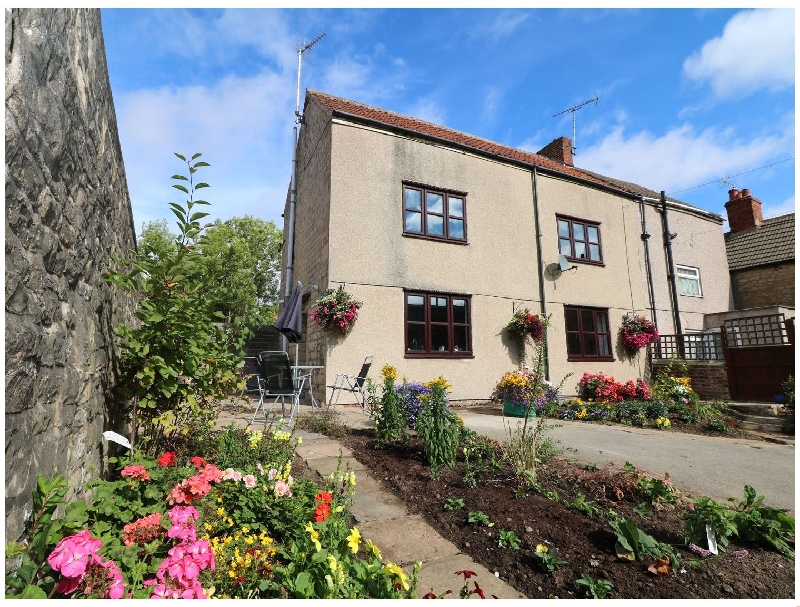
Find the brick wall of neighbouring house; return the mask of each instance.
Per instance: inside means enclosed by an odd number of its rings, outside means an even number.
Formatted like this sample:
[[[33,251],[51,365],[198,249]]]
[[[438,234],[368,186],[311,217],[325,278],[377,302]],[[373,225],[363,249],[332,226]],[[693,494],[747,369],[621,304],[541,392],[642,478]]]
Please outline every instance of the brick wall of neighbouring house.
[[[795,266],[794,261],[790,262],[744,269],[731,272],[731,283],[735,308],[739,310],[765,306],[778,305],[794,307],[795,298],[794,294],[795,272]]]
[[[687,363],[688,369],[685,375],[691,378],[691,386],[702,400],[729,400],[730,396],[726,366],[723,361],[692,361],[688,360],[683,362]],[[667,365],[669,361],[653,361],[652,376],[656,378],[661,370]]]
[[[331,132],[330,115],[311,100],[305,109],[305,118],[302,126],[297,156],[298,166],[293,279],[293,283],[300,280],[304,289],[304,303],[305,329],[299,351],[300,364],[325,365],[326,345],[325,336],[307,315],[313,308],[317,298],[327,286],[329,266],[329,224],[331,177]],[[314,373],[313,386],[315,396],[320,403],[325,394],[325,373]],[[287,199],[285,211],[284,243],[288,241],[289,200]],[[318,285],[321,291],[311,291],[312,285]],[[284,268],[286,267],[286,244],[284,244]],[[294,345],[289,345],[290,354],[294,357]],[[281,285],[281,294],[285,293],[285,284]]]

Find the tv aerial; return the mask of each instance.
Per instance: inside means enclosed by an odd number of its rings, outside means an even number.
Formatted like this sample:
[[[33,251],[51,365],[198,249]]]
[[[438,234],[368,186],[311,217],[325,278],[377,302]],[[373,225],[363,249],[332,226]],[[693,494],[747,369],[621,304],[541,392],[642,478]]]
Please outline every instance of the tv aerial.
[[[556,117],[568,112],[572,113],[573,128],[572,149],[572,154],[577,156],[576,135],[576,112],[587,104],[594,103],[596,107],[599,102],[599,98],[596,93],[594,98],[569,108],[555,114],[551,117]]]

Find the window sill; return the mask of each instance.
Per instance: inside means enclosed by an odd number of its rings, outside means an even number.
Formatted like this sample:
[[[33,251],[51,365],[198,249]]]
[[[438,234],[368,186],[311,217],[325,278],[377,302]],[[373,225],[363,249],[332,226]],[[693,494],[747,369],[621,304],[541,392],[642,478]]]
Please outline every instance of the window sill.
[[[570,362],[614,362],[615,360],[613,356],[568,356],[567,361]]]
[[[701,299],[704,297],[702,295],[698,295],[686,294],[680,293],[679,295],[683,297],[689,297]]]
[[[443,359],[474,359],[474,354],[470,352],[449,353],[447,352],[423,353],[419,353],[405,352],[404,358],[410,359],[411,358]]]
[[[605,263],[602,261],[594,261],[581,258],[574,258],[566,257],[567,261],[569,262],[582,263],[580,264],[592,265],[600,267],[605,267]]]
[[[402,232],[404,237],[431,241],[440,242],[458,245],[467,245],[469,244],[467,240],[459,240],[416,233],[406,232]]]

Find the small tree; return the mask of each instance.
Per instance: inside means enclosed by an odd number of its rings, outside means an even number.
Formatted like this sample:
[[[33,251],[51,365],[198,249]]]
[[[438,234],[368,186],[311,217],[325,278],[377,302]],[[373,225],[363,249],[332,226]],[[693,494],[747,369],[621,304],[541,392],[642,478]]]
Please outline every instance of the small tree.
[[[135,446],[137,434],[141,434],[147,452],[154,453],[160,442],[210,427],[216,414],[209,401],[229,394],[235,388],[238,378],[236,372],[246,334],[238,328],[226,333],[221,326],[222,314],[217,311],[220,295],[216,276],[203,272],[198,246],[202,241],[202,228],[199,221],[209,213],[193,210],[198,205],[209,205],[207,201],[193,199],[197,190],[209,187],[207,183],[194,183],[194,175],[199,168],[209,166],[206,162],[195,162],[202,154],[196,154],[189,160],[176,152],[177,157],[188,165],[188,176],[178,174],[171,178],[177,182],[171,186],[187,195],[186,204],[170,203],[171,210],[176,215],[179,232],[173,245],[156,252],[145,249],[131,253],[130,259],[115,259],[122,269],[108,275],[109,282],[140,297],[139,310],[134,314],[139,321],[136,326],[121,325],[116,330],[122,350],[123,381],[132,398],[131,421],[131,444]]]

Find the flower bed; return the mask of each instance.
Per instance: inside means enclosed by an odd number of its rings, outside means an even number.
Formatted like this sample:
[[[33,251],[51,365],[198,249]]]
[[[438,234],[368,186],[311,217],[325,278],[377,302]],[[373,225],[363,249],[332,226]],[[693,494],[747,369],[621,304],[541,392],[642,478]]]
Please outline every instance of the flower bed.
[[[66,483],[59,478],[49,482],[41,478],[34,500],[37,510],[28,528],[29,545],[12,545],[6,556],[22,556],[22,564],[7,580],[7,594],[18,597],[129,598],[393,598],[414,597],[416,579],[394,563],[382,561],[380,550],[348,523],[356,483],[354,473],[335,472],[320,486],[309,479],[292,477],[292,462],[297,441],[280,429],[249,432],[230,426],[194,448],[203,448],[203,454],[166,452],[156,459],[137,455],[120,467],[117,479],[90,483],[94,491],[90,505],[69,503],[63,519],[52,519],[56,506],[63,501]]]

